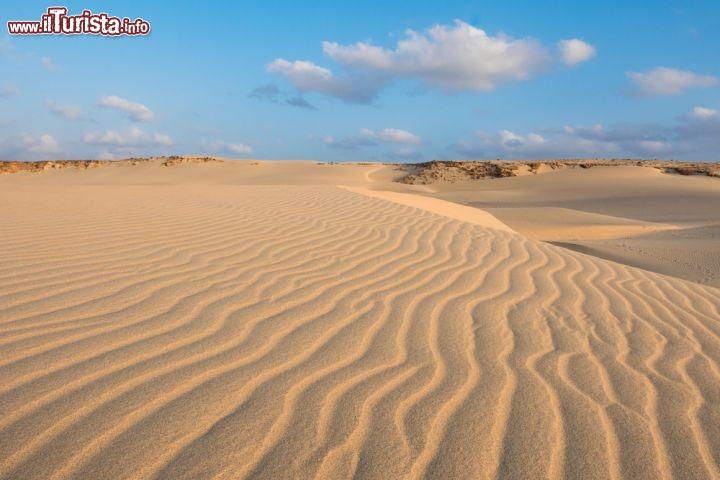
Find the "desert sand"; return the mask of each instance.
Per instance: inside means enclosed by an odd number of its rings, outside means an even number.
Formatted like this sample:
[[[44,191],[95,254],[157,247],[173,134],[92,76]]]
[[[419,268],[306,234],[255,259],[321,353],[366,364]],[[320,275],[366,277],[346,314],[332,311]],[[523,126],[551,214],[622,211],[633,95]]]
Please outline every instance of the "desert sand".
[[[329,165],[297,161],[217,162],[170,165],[153,162],[0,174],[0,479],[341,479],[720,478],[720,178],[672,175],[644,166],[573,168],[492,180],[445,181],[419,185],[394,182],[408,173],[395,165]]]

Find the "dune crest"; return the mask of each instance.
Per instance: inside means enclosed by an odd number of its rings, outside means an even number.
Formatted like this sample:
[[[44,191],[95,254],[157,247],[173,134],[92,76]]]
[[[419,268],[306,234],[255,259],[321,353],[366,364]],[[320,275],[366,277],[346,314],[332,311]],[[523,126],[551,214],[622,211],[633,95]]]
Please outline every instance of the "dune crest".
[[[481,209],[462,205],[435,198],[427,197],[406,193],[387,191],[380,191],[362,187],[340,186],[339,187],[352,192],[361,194],[420,209],[458,220],[475,224],[485,227],[503,231],[514,232],[511,228],[489,213]]]

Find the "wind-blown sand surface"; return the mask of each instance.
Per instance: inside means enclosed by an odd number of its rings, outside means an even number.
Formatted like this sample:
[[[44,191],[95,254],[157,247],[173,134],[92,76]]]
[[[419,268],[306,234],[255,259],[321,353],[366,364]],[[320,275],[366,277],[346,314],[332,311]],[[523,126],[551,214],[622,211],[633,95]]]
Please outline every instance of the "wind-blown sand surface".
[[[703,284],[720,287],[720,179],[701,176],[667,175],[653,168],[617,166],[586,169],[568,169],[542,174],[472,182],[440,183],[429,188],[429,194],[452,201],[479,207],[491,213],[520,233],[536,239],[544,240],[589,254]]]
[[[306,162],[243,162],[165,167],[154,164],[4,175],[0,184],[0,479],[408,478],[684,478],[720,478],[720,289],[575,252],[512,231],[528,217],[476,214],[428,196],[505,200],[501,208],[517,207],[544,188],[527,185],[524,199],[517,181],[546,185],[565,172],[498,180],[471,195],[460,187],[426,190],[416,209],[408,199],[414,188],[390,183],[396,167],[372,165],[317,165]],[[582,222],[581,196],[566,191],[562,208],[578,210],[563,221],[553,209],[544,212],[559,223],[583,226],[581,238],[592,237],[592,225],[626,225],[631,234],[669,235],[682,229],[661,206],[629,220],[630,200],[624,207],[601,203]],[[543,198],[564,193],[551,185]],[[696,216],[695,224],[709,225],[715,220]],[[673,180],[720,180],[664,176]],[[584,207],[595,202],[589,190]],[[697,195],[713,195],[709,185]],[[705,242],[718,235],[702,233]]]

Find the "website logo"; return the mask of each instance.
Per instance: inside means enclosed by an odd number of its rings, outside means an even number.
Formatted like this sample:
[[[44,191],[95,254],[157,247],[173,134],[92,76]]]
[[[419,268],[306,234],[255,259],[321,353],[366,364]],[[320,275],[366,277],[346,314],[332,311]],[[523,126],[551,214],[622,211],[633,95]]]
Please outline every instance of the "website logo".
[[[84,10],[80,15],[68,15],[67,7],[50,7],[39,21],[7,21],[8,34],[15,35],[65,35],[88,34],[110,36],[133,35],[147,35],[150,31],[150,23],[140,18],[133,20],[111,16],[105,13],[94,14],[89,10]]]

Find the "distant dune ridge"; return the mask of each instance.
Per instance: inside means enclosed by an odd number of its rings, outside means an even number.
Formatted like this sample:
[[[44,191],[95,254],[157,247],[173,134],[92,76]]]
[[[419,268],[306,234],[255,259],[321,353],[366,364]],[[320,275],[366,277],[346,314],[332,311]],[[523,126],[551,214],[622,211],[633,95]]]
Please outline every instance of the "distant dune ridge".
[[[164,166],[171,166],[190,163],[202,163],[222,161],[213,157],[205,156],[185,156],[173,155],[164,157],[134,158],[130,158],[122,160],[57,160],[35,161],[0,161],[0,174],[24,172],[38,172],[56,169],[61,169],[72,168],[81,170],[84,169],[116,165],[136,165],[150,163],[157,163]]]
[[[549,171],[570,168],[581,168],[585,169],[597,167],[642,167],[653,168],[666,173],[673,173],[683,175],[703,175],[720,178],[720,162],[689,162],[654,160],[606,159],[578,159],[576,160],[545,160],[523,161],[512,160],[500,161],[434,161],[423,163],[413,164],[407,167],[409,172],[401,181],[410,184],[424,184],[440,182],[454,182],[466,180],[475,180],[487,178],[500,178],[531,174],[543,173]]]
[[[441,478],[611,478],[615,479],[720,478],[720,296],[717,255],[720,178],[666,175],[652,168],[629,166],[568,169],[488,181],[463,180],[416,185],[399,182],[409,172],[391,164],[324,165],[313,162],[227,162],[178,160],[173,169],[157,160],[0,176],[0,448],[0,479]],[[699,257],[675,257],[683,245],[692,245]],[[695,279],[697,261],[709,269]]]

